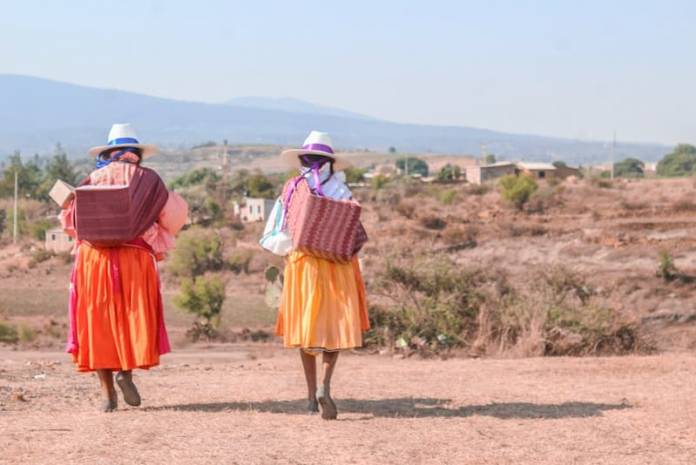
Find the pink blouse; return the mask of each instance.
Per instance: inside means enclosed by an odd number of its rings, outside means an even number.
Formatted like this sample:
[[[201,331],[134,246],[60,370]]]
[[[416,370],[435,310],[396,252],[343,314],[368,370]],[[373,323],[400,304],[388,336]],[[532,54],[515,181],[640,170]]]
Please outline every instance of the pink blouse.
[[[152,248],[158,260],[162,260],[168,251],[174,247],[174,237],[187,221],[188,211],[188,206],[185,200],[175,192],[169,192],[168,199],[159,216],[158,221],[143,233],[142,237]],[[90,175],[90,184],[95,185],[124,185],[129,183],[137,166],[133,163],[113,162],[105,167],[94,171]],[[74,204],[72,200],[67,207],[62,210],[59,216],[63,229],[72,237],[76,238],[76,231],[74,223]]]

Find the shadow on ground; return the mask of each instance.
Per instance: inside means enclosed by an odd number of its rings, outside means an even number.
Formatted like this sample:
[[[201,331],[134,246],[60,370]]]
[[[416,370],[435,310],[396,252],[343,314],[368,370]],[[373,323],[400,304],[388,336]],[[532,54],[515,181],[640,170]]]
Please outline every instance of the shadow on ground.
[[[394,399],[368,400],[346,399],[336,401],[340,413],[357,413],[389,418],[406,417],[467,417],[476,415],[493,417],[501,419],[547,419],[576,418],[600,416],[606,411],[632,408],[629,404],[622,403],[616,404],[584,402],[568,402],[556,404],[538,404],[522,402],[496,403],[458,407],[447,406],[452,402],[448,399],[418,398],[398,398]],[[307,400],[270,401],[249,402],[194,403],[146,408],[151,411],[166,410],[211,412],[234,411],[251,411],[281,414],[307,414]]]

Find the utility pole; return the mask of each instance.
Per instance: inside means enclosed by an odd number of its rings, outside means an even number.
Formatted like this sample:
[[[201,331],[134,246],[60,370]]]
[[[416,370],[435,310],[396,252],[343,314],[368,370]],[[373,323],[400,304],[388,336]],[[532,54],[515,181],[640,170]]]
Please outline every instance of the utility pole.
[[[614,131],[613,134],[613,138],[611,147],[610,164],[610,177],[612,181],[614,178],[614,159],[615,155],[616,135],[616,131]]]
[[[224,139],[223,143],[222,166],[222,170],[223,174],[222,179],[222,202],[224,207],[226,200],[226,190],[228,186],[230,168],[230,164],[228,152],[228,140]]]
[[[13,220],[13,243],[15,244],[17,243],[18,229],[18,171],[15,166],[14,179],[14,197]]]

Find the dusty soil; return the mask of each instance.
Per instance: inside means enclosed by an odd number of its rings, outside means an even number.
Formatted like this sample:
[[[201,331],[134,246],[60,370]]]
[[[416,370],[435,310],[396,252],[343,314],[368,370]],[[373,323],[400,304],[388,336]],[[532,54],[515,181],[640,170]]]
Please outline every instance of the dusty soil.
[[[256,345],[181,352],[166,356],[162,366],[136,375],[145,404],[139,408],[123,408],[112,414],[96,413],[97,381],[93,375],[75,373],[66,356],[61,353],[0,351],[0,463],[219,464],[321,463],[382,464],[696,464],[696,358],[689,354],[669,354],[649,357],[520,359],[516,360],[422,360],[347,354],[339,360],[334,389],[340,411],[338,421],[328,422],[304,413],[304,382],[296,354],[271,345]]]

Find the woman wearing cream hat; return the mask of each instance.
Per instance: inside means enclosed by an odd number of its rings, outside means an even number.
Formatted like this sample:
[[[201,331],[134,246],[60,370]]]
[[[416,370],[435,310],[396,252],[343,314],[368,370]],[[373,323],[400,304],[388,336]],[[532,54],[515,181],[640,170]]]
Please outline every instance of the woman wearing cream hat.
[[[142,223],[135,226],[141,234],[128,240],[107,247],[82,239],[79,202],[73,198],[61,212],[60,218],[66,232],[77,239],[70,291],[70,327],[67,350],[71,354],[78,370],[82,372],[97,371],[103,392],[102,411],[108,412],[118,408],[113,372],[117,372],[116,380],[126,403],[132,406],[140,405],[140,396],[132,378],[132,369],[139,368],[145,369],[158,365],[160,356],[170,350],[164,322],[157,264],[174,245],[174,237],[186,220],[188,208],[186,203],[178,194],[168,191],[156,172],[140,166],[142,160],[156,154],[156,146],[140,143],[130,124],[114,124],[109,134],[107,145],[91,148],[88,153],[96,159],[96,168],[82,184],[97,191],[102,186],[131,185],[135,179],[148,179],[148,183],[136,181],[141,197],[148,199],[139,210]],[[103,214],[97,224],[107,224],[112,215]],[[99,206],[88,205],[99,212]]]

